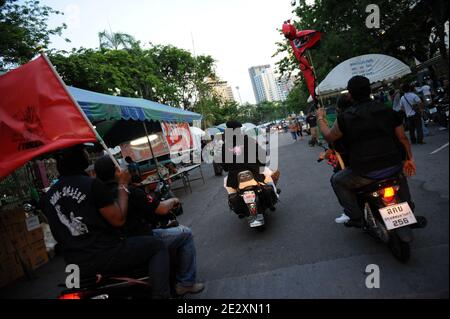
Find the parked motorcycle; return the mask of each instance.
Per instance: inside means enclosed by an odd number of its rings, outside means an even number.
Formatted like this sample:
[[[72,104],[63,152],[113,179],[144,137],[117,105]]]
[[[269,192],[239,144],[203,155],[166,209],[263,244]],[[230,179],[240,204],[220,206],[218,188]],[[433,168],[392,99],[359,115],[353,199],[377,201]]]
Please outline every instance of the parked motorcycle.
[[[246,217],[250,228],[254,228],[260,230],[264,230],[267,222],[267,210],[275,211],[275,205],[277,201],[277,197],[274,192],[272,187],[269,185],[260,184],[254,177],[253,173],[250,171],[243,171],[238,174],[238,179],[239,185],[237,191],[237,197],[235,198],[245,205],[233,205],[230,201],[230,208],[233,209],[233,206],[239,206],[240,217]]]

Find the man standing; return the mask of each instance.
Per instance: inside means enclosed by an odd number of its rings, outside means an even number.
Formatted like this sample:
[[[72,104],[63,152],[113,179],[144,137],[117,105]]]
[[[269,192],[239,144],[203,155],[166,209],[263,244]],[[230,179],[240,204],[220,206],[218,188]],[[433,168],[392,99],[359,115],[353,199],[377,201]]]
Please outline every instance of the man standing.
[[[423,103],[419,96],[413,92],[412,86],[408,84],[404,84],[402,87],[404,94],[400,101],[400,107],[404,111],[407,118],[410,135],[410,139],[412,144],[425,144],[423,139],[424,135],[422,123],[422,119]],[[415,136],[417,131],[417,137]]]
[[[343,138],[348,152],[349,167],[336,173],[331,180],[332,186],[346,214],[350,219],[345,225],[360,227],[362,223],[363,213],[357,199],[355,190],[385,178],[401,173],[402,169],[409,176],[415,175],[416,167],[413,159],[411,147],[404,133],[403,125],[393,110],[378,102],[370,99],[371,89],[369,80],[361,76],[355,76],[349,80],[348,85],[349,94],[354,104],[347,110],[339,115],[332,128],[328,127],[323,108],[318,109],[317,114],[321,131],[328,142],[333,142]],[[413,208],[406,179],[402,176],[400,180],[400,187],[399,194],[402,199],[409,202],[410,206]],[[404,162],[405,152],[407,158]]]
[[[89,164],[85,150],[81,145],[65,150],[57,159],[57,168],[60,175],[58,180],[48,191],[44,200],[44,212],[48,220],[53,236],[61,246],[66,263],[79,265],[81,277],[91,277],[97,274],[108,275],[122,274],[148,264],[153,297],[159,299],[169,297],[169,258],[167,249],[161,240],[151,236],[143,236],[127,239],[121,237],[118,228],[124,224],[127,218],[128,206],[128,191],[127,187],[130,181],[130,174],[126,171],[117,171],[116,175],[119,182],[118,199],[116,203],[105,185],[101,180],[91,178],[84,172]]]
[[[309,125],[311,133],[311,140],[309,143],[309,145],[313,147],[314,146],[317,144],[318,144],[318,138],[317,121],[316,116],[310,111],[309,111],[306,118],[306,123]]]
[[[298,139],[297,138],[297,125],[295,121],[291,118],[289,120],[289,130],[294,141],[295,143]]]

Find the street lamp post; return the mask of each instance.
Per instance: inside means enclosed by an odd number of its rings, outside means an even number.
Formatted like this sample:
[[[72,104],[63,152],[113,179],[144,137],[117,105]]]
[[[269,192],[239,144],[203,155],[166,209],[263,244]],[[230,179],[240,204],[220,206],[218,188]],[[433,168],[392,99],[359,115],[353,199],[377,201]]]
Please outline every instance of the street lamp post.
[[[240,104],[241,105],[242,105],[242,101],[240,93],[240,89],[239,86],[236,86],[236,89],[238,93]]]

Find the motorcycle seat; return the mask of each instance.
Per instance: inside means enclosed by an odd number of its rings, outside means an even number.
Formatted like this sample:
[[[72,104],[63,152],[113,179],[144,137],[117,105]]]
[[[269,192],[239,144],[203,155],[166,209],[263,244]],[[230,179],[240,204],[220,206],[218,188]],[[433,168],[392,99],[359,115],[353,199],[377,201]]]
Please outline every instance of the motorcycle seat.
[[[399,178],[401,178],[399,174],[398,174],[391,177],[381,180],[377,180],[373,183],[363,187],[356,189],[357,194],[360,194],[371,193],[383,188],[391,186],[395,186],[399,184]]]

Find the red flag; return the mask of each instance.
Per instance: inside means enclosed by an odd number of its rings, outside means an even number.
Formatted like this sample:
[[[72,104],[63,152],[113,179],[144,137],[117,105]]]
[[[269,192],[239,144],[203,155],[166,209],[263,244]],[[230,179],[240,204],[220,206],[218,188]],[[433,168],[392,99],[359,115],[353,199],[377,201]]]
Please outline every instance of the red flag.
[[[42,56],[0,77],[0,180],[8,175],[31,159],[40,155],[60,149],[83,143],[96,141],[96,135],[84,118],[82,113],[69,95],[55,72],[43,56]]]
[[[297,31],[294,25],[293,25],[288,21],[283,24],[282,31],[286,38],[289,40],[295,56],[300,64],[300,68],[304,76],[305,80],[307,84],[308,90],[312,98],[316,101],[317,100],[315,92],[315,75],[313,70],[309,62],[305,56],[304,58],[304,54],[306,50],[314,47],[319,42],[321,37],[321,32],[314,30],[307,30]]]

